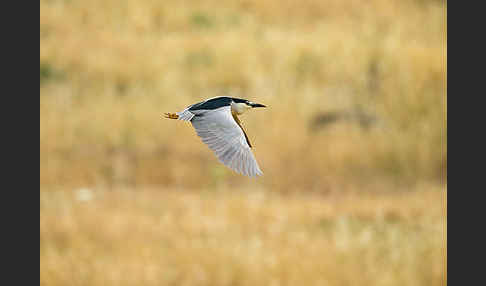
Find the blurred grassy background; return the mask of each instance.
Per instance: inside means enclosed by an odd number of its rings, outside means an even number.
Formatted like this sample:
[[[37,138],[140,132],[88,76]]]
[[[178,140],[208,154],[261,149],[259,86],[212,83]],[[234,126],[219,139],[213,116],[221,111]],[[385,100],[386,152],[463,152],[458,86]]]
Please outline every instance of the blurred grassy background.
[[[446,282],[445,227],[446,223],[447,123],[446,77],[447,65],[446,2],[438,0],[345,0],[311,1],[243,0],[226,1],[42,0],[40,4],[40,105],[41,285],[300,285],[442,285]],[[161,119],[163,112],[176,112],[193,103],[219,95],[240,97],[268,105],[267,109],[252,111],[241,118],[254,147],[253,151],[265,176],[253,180],[236,174],[224,167],[200,140],[189,123]]]

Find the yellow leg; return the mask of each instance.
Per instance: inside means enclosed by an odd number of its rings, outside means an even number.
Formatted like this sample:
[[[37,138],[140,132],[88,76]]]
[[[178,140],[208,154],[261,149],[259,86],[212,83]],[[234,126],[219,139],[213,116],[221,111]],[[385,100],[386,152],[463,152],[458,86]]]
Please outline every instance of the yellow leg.
[[[178,119],[179,117],[177,114],[173,113],[166,113],[164,114],[166,118],[173,119]]]

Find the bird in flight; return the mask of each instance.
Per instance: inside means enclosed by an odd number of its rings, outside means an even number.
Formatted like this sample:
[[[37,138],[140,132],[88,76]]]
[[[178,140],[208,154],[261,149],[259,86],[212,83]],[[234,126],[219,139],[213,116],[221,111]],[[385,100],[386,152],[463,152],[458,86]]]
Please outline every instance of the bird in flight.
[[[174,113],[165,113],[165,118],[190,121],[195,129],[197,134],[202,140],[215,154],[222,163],[231,169],[239,173],[250,177],[263,175],[251,150],[252,146],[245,131],[242,126],[238,116],[250,109],[260,107],[266,107],[265,105],[251,102],[251,101],[244,99],[228,97],[215,97],[189,106],[180,112]]]

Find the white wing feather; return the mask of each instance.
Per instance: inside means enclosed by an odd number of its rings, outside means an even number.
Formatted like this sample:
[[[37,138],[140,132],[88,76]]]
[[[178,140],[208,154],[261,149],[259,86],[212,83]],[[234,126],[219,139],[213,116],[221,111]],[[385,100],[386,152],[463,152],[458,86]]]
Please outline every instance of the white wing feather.
[[[246,141],[244,133],[232,117],[230,105],[213,110],[202,110],[192,111],[196,114],[192,118],[191,122],[197,133],[204,143],[208,145],[222,163],[231,169],[237,172],[251,177],[263,174],[259,167],[250,147]]]

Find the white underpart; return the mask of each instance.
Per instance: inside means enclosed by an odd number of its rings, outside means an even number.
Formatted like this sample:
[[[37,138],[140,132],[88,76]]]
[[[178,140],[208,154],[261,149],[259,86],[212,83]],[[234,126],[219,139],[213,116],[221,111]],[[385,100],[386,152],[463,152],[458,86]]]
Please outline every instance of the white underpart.
[[[195,110],[191,111],[185,110],[177,114],[181,117],[187,117],[191,116],[192,120],[191,122],[197,133],[204,143],[208,145],[222,163],[231,169],[239,173],[249,176],[257,176],[263,174],[259,167],[257,162],[247,142],[243,132],[232,117],[230,105],[213,110]],[[187,115],[188,112],[193,115]]]

